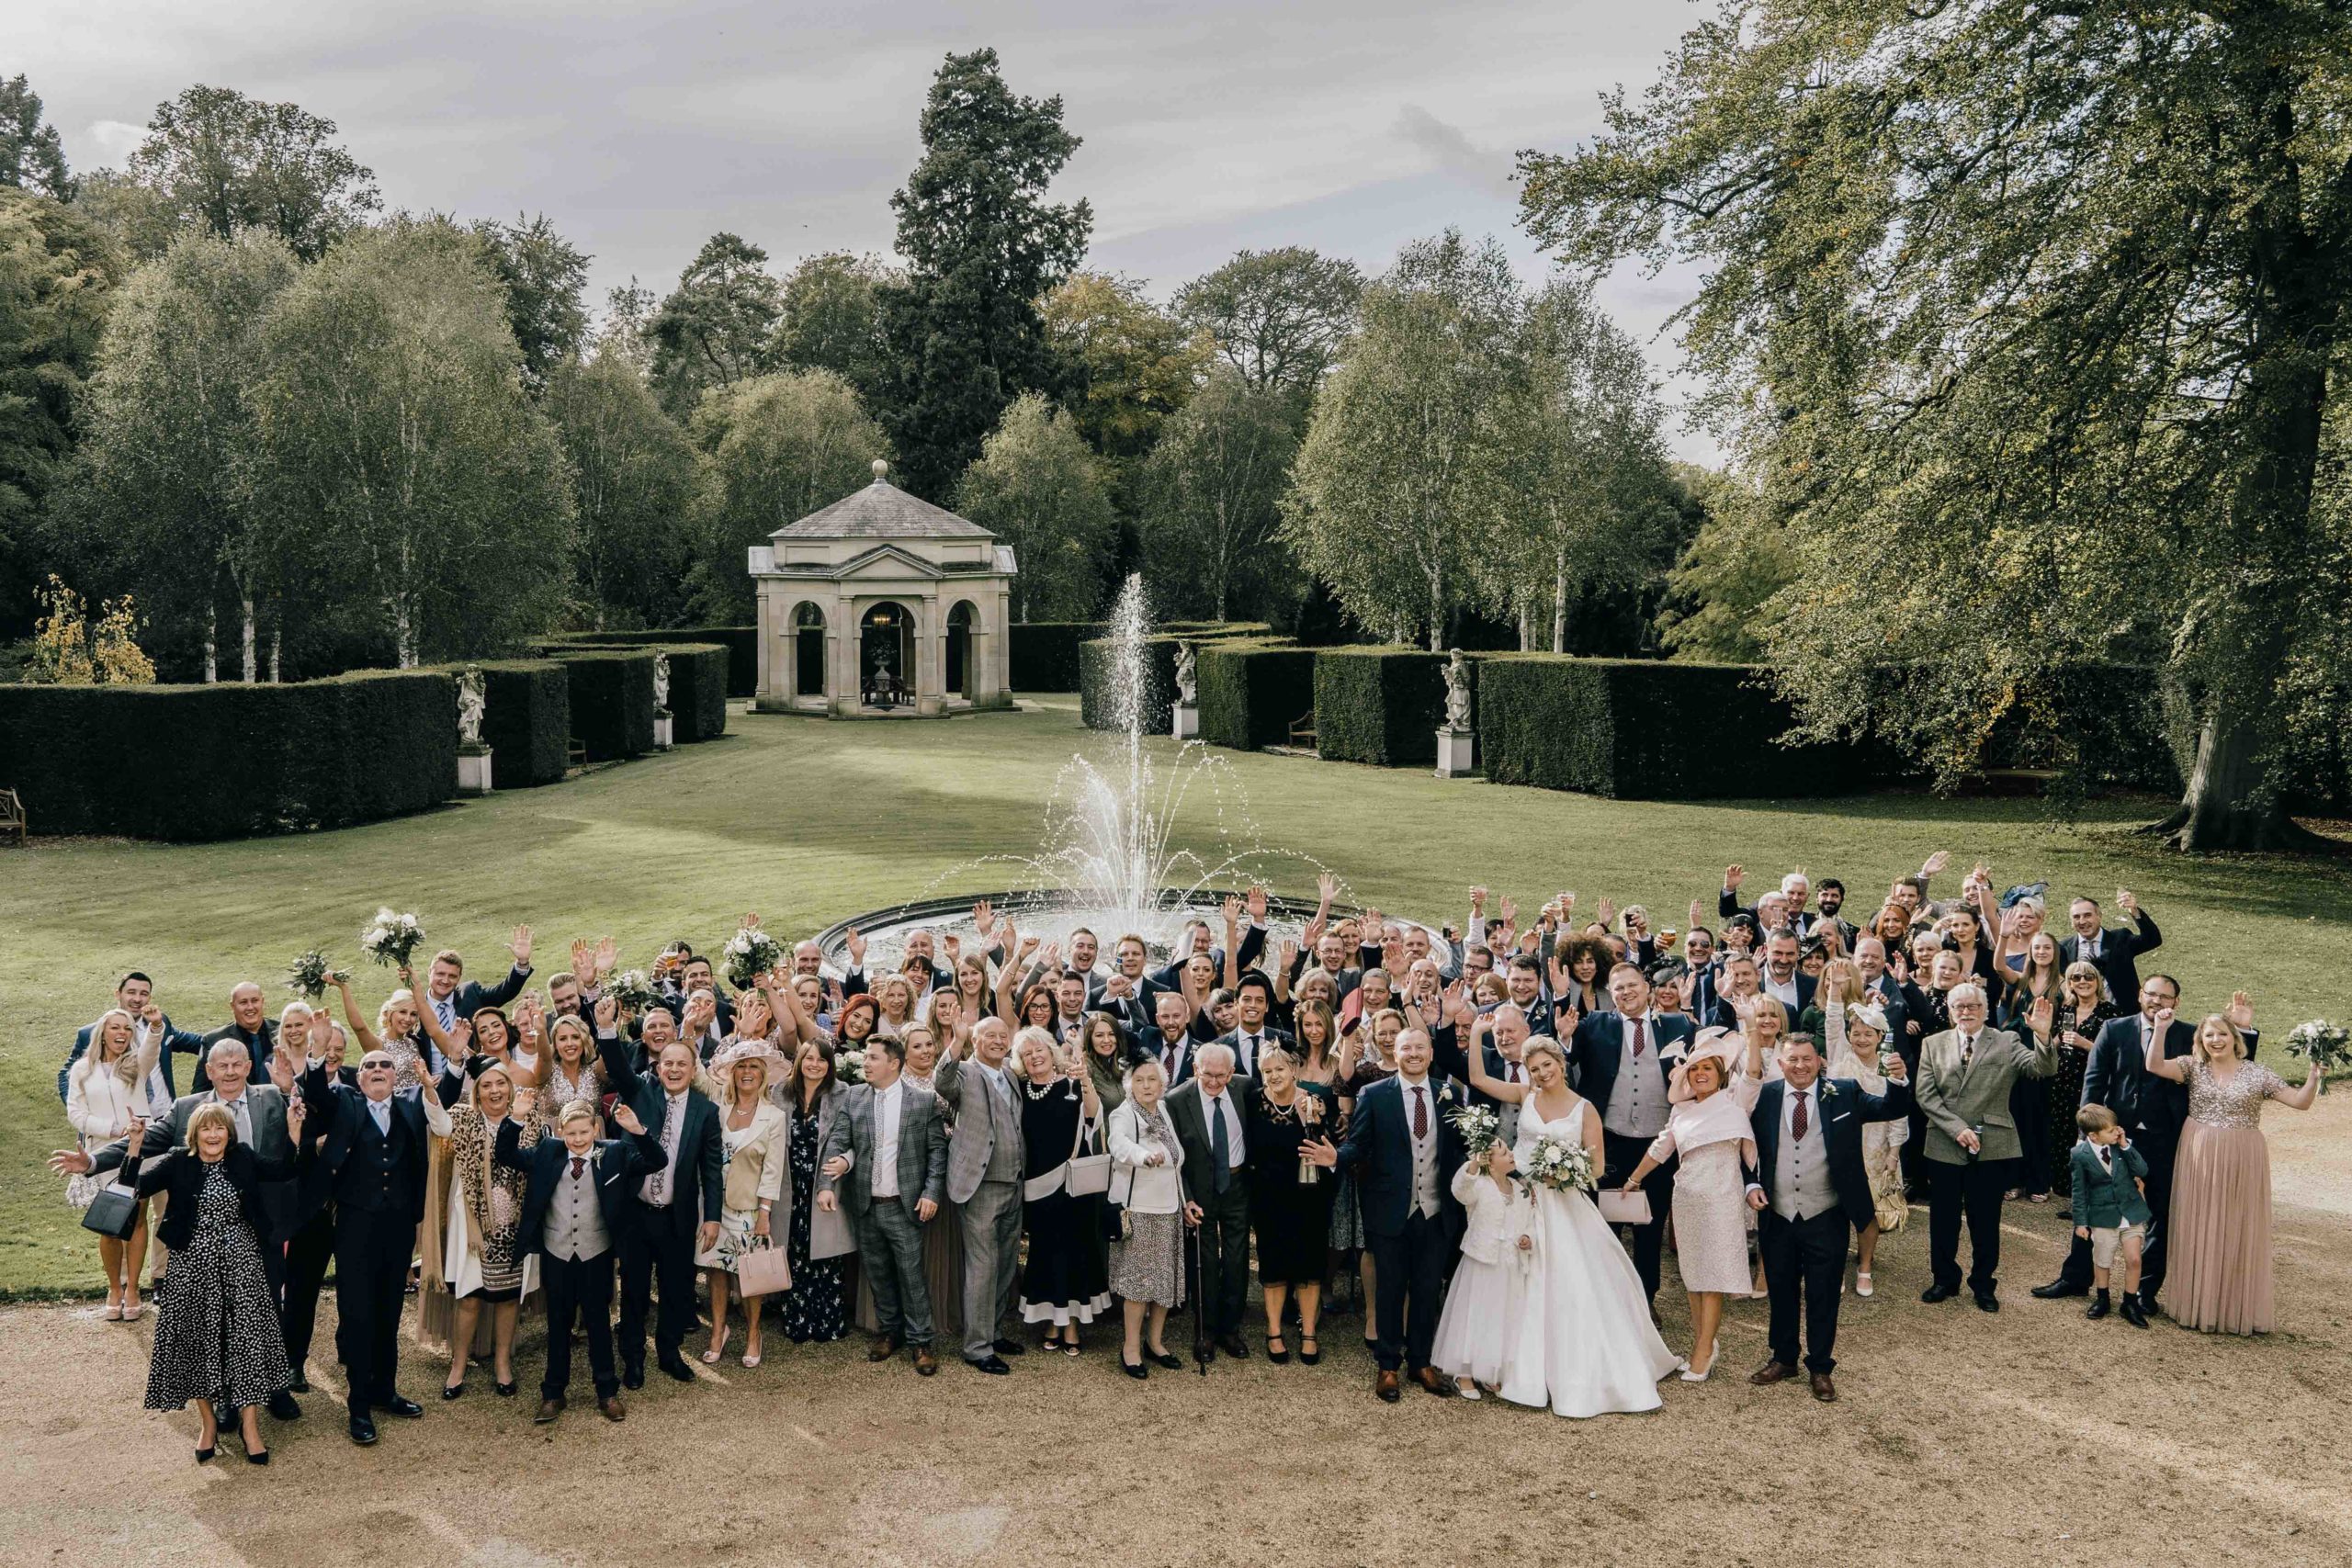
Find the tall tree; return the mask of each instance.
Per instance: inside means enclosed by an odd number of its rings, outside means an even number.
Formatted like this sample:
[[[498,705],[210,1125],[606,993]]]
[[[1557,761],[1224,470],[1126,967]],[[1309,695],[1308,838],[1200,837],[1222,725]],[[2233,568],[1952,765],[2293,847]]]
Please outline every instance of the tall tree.
[[[255,227],[278,236],[305,262],[319,260],[337,240],[366,223],[382,203],[371,172],[334,141],[337,126],[292,104],[251,100],[236,91],[198,85],[158,106],[147,127],[147,138],[127,161],[126,175],[146,198],[130,238],[140,255],[158,255],[181,229],[199,228],[224,239]]]
[[[760,376],[709,394],[696,410],[689,429],[707,463],[697,542],[687,579],[695,615],[737,625],[752,616],[754,592],[746,565],[747,547],[765,542],[775,530],[838,500],[868,480],[872,461],[889,457],[886,436],[846,383],[830,371],[813,370]]]
[[[805,259],[784,280],[781,294],[782,313],[772,347],[773,359],[779,368],[830,370],[870,400],[881,385],[884,345],[881,293],[897,276],[878,257],[831,252]]]
[[[688,419],[707,391],[732,385],[772,369],[771,345],[782,306],[780,284],[767,269],[767,252],[736,235],[721,231],[707,240],[645,329],[652,348],[649,372],[657,396],[673,418]]]
[[[964,477],[956,494],[956,511],[1014,547],[1018,568],[1011,588],[1015,620],[1083,620],[1098,611],[1115,536],[1115,520],[1102,466],[1065,412],[1055,408],[1038,392],[1015,399]]]
[[[1176,295],[1175,312],[1186,324],[1205,333],[1251,389],[1288,390],[1303,402],[1313,394],[1353,326],[1365,279],[1354,263],[1297,245],[1260,252],[1244,250],[1222,266],[1184,286]]]
[[[1726,430],[1801,557],[1801,571],[1770,606],[1766,639],[1785,685],[1817,728],[1878,728],[1956,767],[1995,719],[2051,688],[2063,663],[2154,651],[2192,704],[2195,761],[2168,831],[2180,848],[2261,848],[2302,841],[2272,787],[2285,674],[2302,655],[2335,656],[2313,632],[2347,617],[2339,408],[2348,302],[2352,302],[2352,141],[2343,134],[2352,14],[2339,5],[1866,5],[1858,0],[1745,0],[1686,38],[1657,88],[1610,101],[1608,131],[1573,157],[1523,156],[1524,219],[1539,240],[1589,267],[1629,254],[1696,259],[1706,279],[1687,321],[1692,360],[1717,381]],[[1904,664],[1902,682],[1853,681],[1860,662]]]
[[[288,288],[263,330],[267,367],[254,389],[261,493],[312,541],[317,569],[375,612],[401,665],[496,651],[551,624],[566,595],[565,545],[573,512],[562,451],[544,414],[521,388],[521,355],[507,321],[504,293],[472,237],[444,222],[398,221],[352,237]]]
[[[1046,298],[1041,312],[1050,345],[1061,364],[1062,402],[1070,412],[1083,435],[1099,454],[1121,465],[1150,451],[1163,423],[1189,400],[1214,352],[1205,335],[1195,335],[1148,299],[1137,282],[1098,273],[1078,272]]]
[[[569,243],[543,214],[508,223],[487,220],[475,222],[470,230],[483,243],[492,270],[505,289],[508,319],[521,353],[526,384],[536,395],[545,389],[555,367],[582,354],[588,322],[582,299],[590,257]]]
[[[1055,366],[1036,304],[1076,268],[1084,254],[1092,218],[1088,203],[1048,204],[1045,191],[1080,143],[1062,124],[1062,101],[1018,97],[1004,85],[993,49],[948,56],[934,79],[920,122],[924,155],[891,203],[898,215],[897,251],[910,267],[905,285],[885,292],[885,329],[890,351],[879,412],[902,460],[908,489],[936,501],[951,491],[1013,398],[1029,389],[1052,389]]]
[[[96,366],[119,263],[107,237],[74,209],[51,198],[14,189],[0,189],[0,638],[22,635],[32,624],[34,587],[42,570],[36,534],[55,479],[72,455],[76,403]]]
[[[633,276],[628,285],[608,288],[604,314],[591,333],[595,355],[614,358],[641,378],[650,379],[653,348],[650,329],[658,308],[657,297]]]
[[[1452,231],[1408,246],[1391,271],[1363,293],[1361,329],[1321,391],[1297,457],[1284,506],[1284,532],[1308,570],[1330,582],[1357,623],[1376,634],[1442,649],[1453,615],[1476,596],[1474,569],[1505,522],[1510,477],[1506,411],[1521,299],[1506,255],[1491,239],[1474,247]]]
[[[1165,423],[1144,468],[1143,563],[1163,610],[1227,618],[1244,604],[1252,612],[1267,609],[1267,588],[1292,567],[1289,552],[1279,536],[1280,502],[1300,433],[1293,398],[1282,389],[1253,389],[1230,367],[1219,367],[1180,412]]]
[[[1668,594],[1657,619],[1662,642],[1677,658],[1724,663],[1762,663],[1768,655],[1763,640],[1764,607],[1797,577],[1798,560],[1785,536],[1783,520],[1768,510],[1753,489],[1733,475],[1686,468],[1680,476],[1686,493],[1701,511],[1700,525],[1668,576]]]
[[[0,184],[62,200],[71,200],[75,191],[56,129],[45,122],[42,100],[30,87],[27,77],[22,74],[0,81]]]
[[[567,360],[553,367],[543,401],[570,464],[576,511],[571,559],[577,604],[595,627],[671,625],[683,607],[685,593],[677,570],[683,541],[698,501],[702,468],[687,434],[663,413],[640,375],[620,356],[606,351],[587,361]]]
[[[1509,463],[1510,531],[1480,562],[1493,607],[1518,621],[1525,646],[1568,651],[1570,605],[1637,587],[1659,574],[1673,558],[1679,519],[1664,447],[1662,409],[1639,347],[1594,306],[1589,286],[1573,278],[1554,279],[1532,303],[1521,323],[1514,356],[1516,375],[1503,409]]]
[[[195,626],[203,638],[205,680],[219,678],[217,609],[223,589],[237,609],[238,671],[248,683],[262,678],[258,615],[267,591],[281,588],[278,543],[254,495],[251,459],[256,431],[251,398],[261,367],[261,328],[269,310],[294,279],[299,266],[287,244],[269,233],[249,231],[231,240],[192,230],[130,277],[119,293],[84,417],[87,434],[76,504],[69,515],[81,554],[139,593],[148,615]]]

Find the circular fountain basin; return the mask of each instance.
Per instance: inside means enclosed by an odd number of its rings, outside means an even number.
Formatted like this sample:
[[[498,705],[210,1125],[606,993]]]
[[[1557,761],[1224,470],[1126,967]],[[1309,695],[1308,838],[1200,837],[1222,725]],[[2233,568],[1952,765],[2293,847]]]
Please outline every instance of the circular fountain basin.
[[[934,933],[934,962],[946,965],[944,938],[952,933],[967,952],[979,941],[972,917],[973,904],[985,898],[1001,916],[1010,916],[1020,934],[1059,943],[1067,958],[1069,933],[1083,926],[1098,937],[1102,966],[1109,966],[1115,943],[1130,932],[1144,937],[1155,969],[1168,963],[1188,923],[1205,920],[1216,941],[1223,941],[1222,899],[1184,901],[1182,893],[1169,889],[1159,906],[1144,912],[1117,908],[1078,893],[997,892],[927,899],[857,915],[830,927],[816,937],[826,963],[842,972],[850,967],[846,938],[854,931],[867,939],[865,970],[870,976],[898,967],[909,936],[919,929]],[[1297,941],[1317,910],[1314,902],[1274,897],[1268,899],[1268,962],[1278,961],[1283,942]],[[1426,930],[1435,952],[1445,951],[1440,929],[1384,911],[1384,918]],[[1334,905],[1333,917],[1362,914],[1358,908]]]

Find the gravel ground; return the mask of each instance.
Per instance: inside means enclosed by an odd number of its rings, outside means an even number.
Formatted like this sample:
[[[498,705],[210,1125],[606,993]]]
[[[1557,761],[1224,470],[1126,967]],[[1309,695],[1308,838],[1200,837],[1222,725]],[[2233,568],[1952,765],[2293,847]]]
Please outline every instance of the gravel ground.
[[[2052,1274],[2064,1234],[2052,1207],[2010,1207],[2000,1315],[1923,1305],[1925,1211],[1882,1251],[1875,1300],[1846,1299],[1838,1405],[1816,1405],[1800,1382],[1757,1390],[1743,1376],[1762,1356],[1762,1303],[1731,1309],[1720,1382],[1668,1384],[1662,1412],[1577,1423],[1493,1403],[1374,1402],[1355,1318],[1334,1320],[1320,1368],[1227,1361],[1135,1384],[1116,1373],[1114,1339],[1099,1330],[1083,1359],[1024,1357],[1009,1379],[983,1379],[949,1361],[933,1380],[864,1363],[861,1341],[796,1350],[773,1335],[763,1367],[706,1369],[691,1389],[655,1376],[620,1427],[601,1421],[583,1396],[554,1428],[531,1427],[537,1339],[526,1331],[522,1398],[497,1400],[481,1371],[455,1405],[435,1400],[443,1364],[416,1355],[401,1381],[429,1409],[363,1453],[345,1440],[330,1369],[299,1424],[269,1424],[274,1466],[250,1470],[229,1437],[209,1467],[190,1462],[194,1416],[140,1411],[152,1324],[107,1325],[89,1306],[0,1311],[2,1562],[218,1565],[732,1563],[1365,1563],[1523,1562],[1543,1550],[1594,1563],[1887,1563],[2342,1562],[2352,1559],[2352,1516],[2336,1471],[2352,1420],[2346,1393],[2346,1285],[2352,1282],[2352,1094],[2333,1094],[2311,1115],[2272,1112],[2281,1331],[2247,1342],[2081,1321],[2078,1303],[2033,1303],[2025,1289]],[[1688,1341],[1672,1277],[1661,1296],[1669,1343]]]

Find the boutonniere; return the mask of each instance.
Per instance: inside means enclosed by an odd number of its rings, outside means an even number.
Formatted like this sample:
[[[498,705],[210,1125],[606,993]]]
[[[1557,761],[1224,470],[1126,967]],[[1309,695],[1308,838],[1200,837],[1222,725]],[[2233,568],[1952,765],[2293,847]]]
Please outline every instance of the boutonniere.
[[[1826,1105],[1836,1098],[1838,1093],[1834,1080],[1823,1079],[1818,1096]]]

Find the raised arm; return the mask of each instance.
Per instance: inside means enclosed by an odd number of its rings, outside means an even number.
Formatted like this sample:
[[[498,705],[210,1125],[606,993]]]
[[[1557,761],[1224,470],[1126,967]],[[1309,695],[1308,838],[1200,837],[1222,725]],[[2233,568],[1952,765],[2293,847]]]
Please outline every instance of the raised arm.
[[[613,997],[599,998],[594,1013],[596,1040],[606,1079],[624,1100],[633,1100],[639,1094],[643,1082],[628,1059],[629,1055],[616,1029],[617,1005]]]
[[[331,978],[339,994],[345,1018],[354,1037],[361,1048],[360,1055],[381,1048],[382,1043],[372,1029],[361,1017],[351,994],[347,977],[340,974],[334,974]],[[419,1010],[429,1011],[429,1007]]]
[[[2155,1014],[2154,1025],[2144,1049],[2143,1066],[2149,1074],[2177,1083],[2186,1083],[2192,1055],[2175,1059],[2165,1055],[2165,1040],[2175,1016],[2173,1010],[2165,1009]]]
[[[1514,1104],[1522,1103],[1531,1090],[1531,1086],[1506,1082],[1490,1076],[1484,1062],[1486,1038],[1492,1027],[1492,1014],[1474,1017],[1469,1041],[1462,1055],[1469,1083],[1479,1092],[1500,1102]]]

